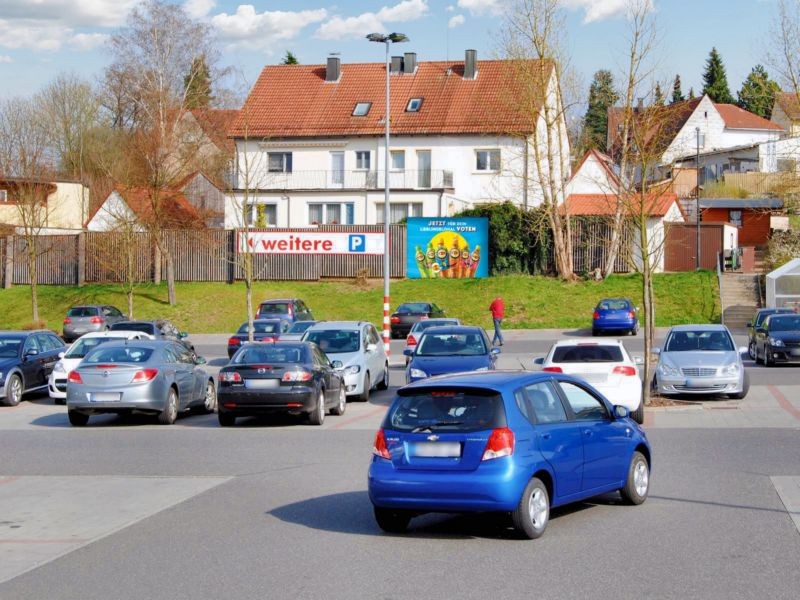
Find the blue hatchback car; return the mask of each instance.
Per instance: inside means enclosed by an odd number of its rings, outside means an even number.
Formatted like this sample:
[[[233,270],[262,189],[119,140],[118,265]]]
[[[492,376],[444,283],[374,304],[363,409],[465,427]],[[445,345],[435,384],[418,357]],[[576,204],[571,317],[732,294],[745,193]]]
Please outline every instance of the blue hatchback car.
[[[613,405],[584,381],[566,375],[540,372],[496,371],[484,373],[452,375],[418,382],[401,388],[375,437],[372,462],[369,468],[368,489],[377,523],[385,532],[403,532],[413,517],[430,512],[458,513],[492,511],[510,513],[515,530],[523,537],[533,539],[544,534],[551,508],[617,490],[630,504],[641,504],[648,497],[652,451],[643,429],[628,416],[627,408]]]
[[[637,309],[629,299],[621,298],[611,298],[601,300],[594,309],[592,324],[592,335],[596,336],[604,332],[620,332],[632,335],[636,335],[639,329],[638,314]]]
[[[482,328],[473,326],[443,326],[426,329],[415,347],[404,350],[404,354],[410,358],[406,368],[406,382],[409,383],[437,375],[467,372],[494,370],[499,348],[493,348],[486,333]]]

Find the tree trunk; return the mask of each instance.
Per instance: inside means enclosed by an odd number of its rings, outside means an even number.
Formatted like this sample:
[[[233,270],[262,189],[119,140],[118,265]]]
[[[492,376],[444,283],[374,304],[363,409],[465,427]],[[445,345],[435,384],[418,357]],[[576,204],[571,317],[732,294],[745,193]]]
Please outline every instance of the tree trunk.
[[[36,246],[32,236],[26,240],[29,276],[30,282],[31,300],[32,318],[34,326],[38,328],[39,320],[38,297],[37,281],[38,277],[36,262]]]
[[[134,296],[132,288],[129,288],[127,292],[128,315],[128,317],[131,321],[134,317],[133,312],[133,300]]]
[[[167,277],[168,297],[168,301],[171,306],[173,306],[177,303],[175,289],[175,281],[174,260],[170,251],[165,252],[166,262]]]

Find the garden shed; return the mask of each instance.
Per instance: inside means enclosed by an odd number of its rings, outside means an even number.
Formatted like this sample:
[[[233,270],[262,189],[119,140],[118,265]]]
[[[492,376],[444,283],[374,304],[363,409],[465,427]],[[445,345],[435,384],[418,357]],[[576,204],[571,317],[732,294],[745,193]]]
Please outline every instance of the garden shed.
[[[766,275],[766,293],[767,307],[774,308],[781,308],[786,307],[795,309],[796,312],[800,312],[800,258],[795,258]]]

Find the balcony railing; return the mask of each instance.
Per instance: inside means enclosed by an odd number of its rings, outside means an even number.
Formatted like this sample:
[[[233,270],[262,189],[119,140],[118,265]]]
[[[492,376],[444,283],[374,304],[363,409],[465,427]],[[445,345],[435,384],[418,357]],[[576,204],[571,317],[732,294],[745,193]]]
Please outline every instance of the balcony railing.
[[[311,171],[271,172],[264,175],[251,186],[262,189],[283,190],[380,190],[385,188],[385,171],[367,170],[309,170]],[[453,187],[453,175],[451,170],[401,170],[389,172],[389,185],[391,189],[445,189]]]

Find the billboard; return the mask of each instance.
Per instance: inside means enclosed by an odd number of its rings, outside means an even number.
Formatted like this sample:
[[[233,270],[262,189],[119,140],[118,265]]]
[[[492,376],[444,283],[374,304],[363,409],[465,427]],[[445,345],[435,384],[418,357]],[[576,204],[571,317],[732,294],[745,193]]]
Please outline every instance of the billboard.
[[[251,252],[258,254],[317,254],[330,255],[341,254],[384,255],[384,233],[366,232],[322,232],[318,231],[272,232],[259,230],[250,232],[238,231],[238,240],[237,247],[239,253]]]
[[[408,278],[479,278],[488,276],[488,219],[484,217],[476,218],[424,218],[415,217],[407,219],[407,261],[406,272]]]

